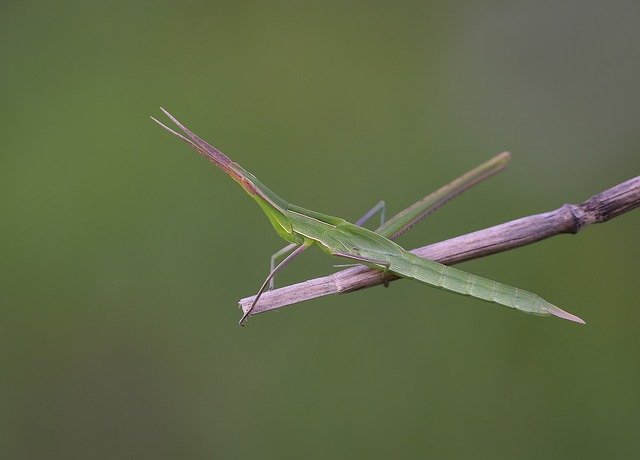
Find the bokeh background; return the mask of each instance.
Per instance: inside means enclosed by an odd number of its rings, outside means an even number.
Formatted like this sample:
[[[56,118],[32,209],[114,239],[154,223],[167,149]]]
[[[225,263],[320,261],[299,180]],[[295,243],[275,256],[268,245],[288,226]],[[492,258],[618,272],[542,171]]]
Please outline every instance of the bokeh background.
[[[510,252],[463,264],[459,267],[533,291],[586,319],[587,327],[531,316],[405,281],[340,297],[324,298],[253,318],[246,328],[238,328],[237,300],[256,291],[267,272],[269,255],[283,245],[264,217],[237,185],[148,120],[164,106],[287,199],[302,206],[353,219],[384,198],[392,214],[503,149],[514,152],[511,168],[440,210],[399,242],[409,248],[418,246],[586,198],[640,173],[640,6],[639,2],[329,2],[103,2],[8,1],[0,6],[0,357],[0,457],[5,458],[418,458],[632,458],[640,450],[639,211],[633,212],[574,236],[562,236]],[[279,280],[281,284],[331,272],[333,260],[311,251],[296,261]]]

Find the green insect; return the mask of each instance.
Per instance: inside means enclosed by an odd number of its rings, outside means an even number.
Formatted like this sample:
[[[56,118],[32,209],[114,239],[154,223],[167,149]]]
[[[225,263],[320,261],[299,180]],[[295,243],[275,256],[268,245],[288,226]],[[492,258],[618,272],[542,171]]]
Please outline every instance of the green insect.
[[[354,224],[340,218],[321,213],[288,203],[265,186],[252,174],[218,150],[194,134],[167,111],[161,109],[185,134],[180,134],[152,117],[156,123],[184,141],[239,183],[248,194],[257,202],[279,235],[290,244],[273,255],[270,272],[256,295],[250,308],[246,310],[240,321],[241,326],[249,316],[265,289],[273,287],[273,277],[295,257],[311,246],[316,246],[328,254],[348,259],[358,264],[362,264],[386,273],[388,272],[453,292],[496,303],[528,313],[539,315],[552,315],[583,324],[583,320],[555,306],[535,294],[426,259],[418,257],[392,241],[434,209],[434,201],[429,199],[421,200],[384,224],[384,202],[380,203]],[[504,166],[510,157],[505,153],[475,170],[481,176]],[[360,226],[377,211],[382,211],[382,225],[375,232]],[[449,195],[456,195],[479,177],[472,174],[449,189]],[[275,260],[289,254],[276,266]]]

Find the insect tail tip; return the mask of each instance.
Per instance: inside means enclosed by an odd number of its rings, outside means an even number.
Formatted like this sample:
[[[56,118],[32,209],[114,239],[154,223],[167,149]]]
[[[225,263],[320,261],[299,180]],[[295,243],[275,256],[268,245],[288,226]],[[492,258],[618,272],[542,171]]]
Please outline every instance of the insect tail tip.
[[[553,308],[546,308],[546,311],[552,315],[560,318],[581,324],[585,325],[587,323],[579,317],[554,306]]]

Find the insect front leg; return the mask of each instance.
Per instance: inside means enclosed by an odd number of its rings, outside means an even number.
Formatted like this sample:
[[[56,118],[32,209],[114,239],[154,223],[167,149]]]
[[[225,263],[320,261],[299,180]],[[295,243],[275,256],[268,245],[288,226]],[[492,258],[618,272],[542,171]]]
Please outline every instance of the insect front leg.
[[[309,247],[309,244],[302,244],[298,245],[293,245],[297,248],[274,268],[270,272],[260,288],[253,301],[250,307],[243,315],[239,322],[240,325],[242,326],[248,317],[251,313],[258,301],[261,296],[266,289],[269,283],[278,271],[285,267],[288,263],[307,248]]]
[[[276,265],[276,260],[281,257],[289,253],[295,249],[298,245],[294,243],[291,243],[278,251],[271,256],[270,261],[270,272],[273,272]],[[275,283],[275,274],[269,282],[268,290],[273,290]]]

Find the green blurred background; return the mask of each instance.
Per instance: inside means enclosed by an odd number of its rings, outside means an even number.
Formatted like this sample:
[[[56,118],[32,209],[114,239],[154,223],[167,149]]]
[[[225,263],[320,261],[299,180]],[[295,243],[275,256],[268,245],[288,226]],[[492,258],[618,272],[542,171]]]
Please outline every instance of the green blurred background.
[[[1,308],[0,449],[1,458],[402,458],[421,456],[483,458],[630,458],[640,450],[639,247],[640,211],[633,212],[574,236],[563,236],[459,267],[534,291],[587,320],[587,327],[527,315],[405,281],[344,296],[324,298],[251,319],[246,328],[238,328],[237,299],[255,293],[267,272],[269,255],[283,245],[257,207],[237,185],[148,120],[163,106],[250,170],[284,198],[306,207],[354,220],[382,198],[392,214],[501,150],[514,154],[509,170],[445,207],[399,242],[414,247],[586,198],[640,173],[640,3],[630,2],[75,2],[13,1],[0,6],[0,302]],[[279,280],[281,284],[331,272],[333,260],[315,251],[297,260]]]

